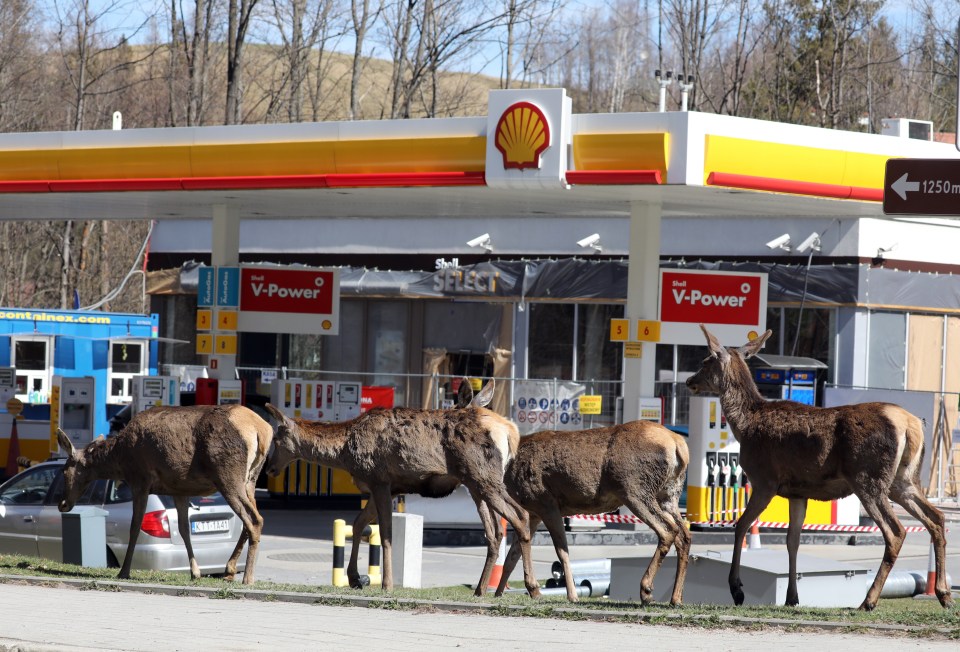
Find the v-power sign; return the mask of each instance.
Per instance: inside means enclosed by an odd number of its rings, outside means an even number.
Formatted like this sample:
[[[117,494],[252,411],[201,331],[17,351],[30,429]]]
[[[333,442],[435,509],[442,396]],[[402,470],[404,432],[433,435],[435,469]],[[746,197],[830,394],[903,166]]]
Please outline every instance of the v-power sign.
[[[733,273],[702,270],[674,270],[660,269],[660,282],[659,319],[661,323],[660,344],[704,344],[704,336],[698,325],[703,322],[725,345],[741,345],[754,333],[759,335],[765,328],[767,293],[767,275],[760,273]]]

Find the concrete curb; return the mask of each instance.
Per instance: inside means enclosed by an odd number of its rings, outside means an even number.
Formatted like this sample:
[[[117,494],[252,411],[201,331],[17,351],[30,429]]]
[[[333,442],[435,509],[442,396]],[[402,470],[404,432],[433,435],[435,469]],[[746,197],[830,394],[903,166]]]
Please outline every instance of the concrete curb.
[[[429,609],[447,612],[471,612],[489,615],[575,618],[598,622],[624,620],[629,622],[667,624],[703,624],[708,626],[713,622],[730,625],[786,627],[800,627],[831,632],[868,630],[872,632],[922,635],[934,632],[947,636],[955,635],[956,629],[900,625],[763,618],[703,614],[689,615],[672,612],[647,612],[639,604],[636,610],[612,610],[580,609],[575,606],[550,606],[550,614],[544,614],[544,605],[515,605],[446,601],[435,601],[405,598],[233,588],[243,586],[225,584],[223,588],[179,586],[134,583],[108,580],[94,580],[12,575],[0,575],[0,584],[15,583],[81,590],[102,590],[171,596],[204,597],[211,599],[245,599],[269,602],[281,602],[379,608],[388,605],[396,605],[413,609]]]

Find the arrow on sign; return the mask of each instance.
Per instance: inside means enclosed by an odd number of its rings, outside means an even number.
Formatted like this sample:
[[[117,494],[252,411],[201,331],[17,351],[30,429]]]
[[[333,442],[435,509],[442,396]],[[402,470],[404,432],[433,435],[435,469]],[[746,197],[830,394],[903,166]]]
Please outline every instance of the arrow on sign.
[[[907,181],[908,173],[904,173],[902,176],[891,184],[891,189],[895,191],[900,198],[905,201],[907,200],[906,193],[909,191],[918,191],[920,188],[920,183],[916,181]]]

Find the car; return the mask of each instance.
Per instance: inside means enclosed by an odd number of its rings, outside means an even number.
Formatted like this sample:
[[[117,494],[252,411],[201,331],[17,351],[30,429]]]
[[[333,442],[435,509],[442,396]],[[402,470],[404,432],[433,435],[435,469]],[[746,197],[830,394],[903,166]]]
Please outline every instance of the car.
[[[64,489],[63,468],[65,460],[52,460],[31,466],[0,485],[0,554],[19,554],[62,561],[62,517],[58,507]],[[219,492],[209,496],[191,498],[189,513],[192,546],[202,574],[213,575],[224,573],[226,564],[238,542],[243,525]],[[133,569],[190,572],[188,557],[178,526],[178,517],[172,497],[150,494],[141,526],[132,564]],[[119,568],[126,553],[133,510],[132,491],[123,481],[97,480],[90,484],[75,506],[74,511],[96,507],[106,511],[106,557],[108,566]],[[238,572],[246,568],[242,555],[238,562]]]

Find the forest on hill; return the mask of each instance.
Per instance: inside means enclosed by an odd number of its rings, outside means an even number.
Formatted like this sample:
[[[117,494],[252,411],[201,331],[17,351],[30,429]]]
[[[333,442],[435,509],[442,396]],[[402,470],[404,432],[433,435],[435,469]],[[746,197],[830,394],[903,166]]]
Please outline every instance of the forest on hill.
[[[855,131],[880,132],[882,118],[905,117],[933,121],[935,131],[953,131],[956,121],[958,4],[921,0],[295,0],[111,0],[0,0],[0,133],[112,128],[113,112],[120,111],[126,128],[483,115],[488,89],[532,86],[565,87],[577,113],[657,110],[660,82],[672,74],[666,109],[675,110],[685,89],[691,110]],[[128,282],[138,263],[150,223],[76,220],[59,222],[0,221],[0,305],[43,308],[91,307],[139,313],[144,305],[140,282]]]

